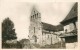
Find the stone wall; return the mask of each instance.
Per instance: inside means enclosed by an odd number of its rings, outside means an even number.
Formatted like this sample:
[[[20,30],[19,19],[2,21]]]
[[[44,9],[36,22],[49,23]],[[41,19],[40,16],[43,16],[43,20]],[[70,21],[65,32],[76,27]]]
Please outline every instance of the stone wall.
[[[34,44],[38,44],[42,45],[42,32],[41,19],[41,14],[34,8],[33,7],[30,17],[30,21],[29,32],[29,36],[30,42]]]

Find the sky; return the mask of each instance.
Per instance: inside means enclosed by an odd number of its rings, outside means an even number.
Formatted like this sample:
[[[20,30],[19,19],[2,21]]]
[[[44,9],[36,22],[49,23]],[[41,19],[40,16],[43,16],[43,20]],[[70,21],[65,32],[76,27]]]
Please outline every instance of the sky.
[[[41,13],[41,21],[47,23],[54,25],[58,25],[66,16],[67,15],[74,4],[74,2],[15,2],[17,1],[11,2],[10,0],[6,1],[7,0],[1,0],[3,1],[0,0],[0,22],[2,22],[5,18],[9,17],[13,22],[15,26],[14,27],[16,30],[15,31],[17,35],[18,39],[17,37],[17,40],[20,40],[24,38],[28,38],[29,32],[30,17],[30,14],[33,7],[35,6],[37,10]]]

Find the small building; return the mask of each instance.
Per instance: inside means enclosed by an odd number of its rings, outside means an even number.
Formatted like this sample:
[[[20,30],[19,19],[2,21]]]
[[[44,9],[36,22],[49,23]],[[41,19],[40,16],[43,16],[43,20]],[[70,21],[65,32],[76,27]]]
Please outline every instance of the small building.
[[[78,8],[78,3],[75,3],[70,11],[66,17],[62,22],[61,20],[61,23],[64,27],[64,33],[60,35],[60,36],[63,42],[64,40],[66,48],[76,48],[78,44],[76,43],[78,42],[77,37],[78,33],[77,35],[78,27],[78,21],[77,17],[78,19],[78,14],[77,9],[78,11],[77,6]]]

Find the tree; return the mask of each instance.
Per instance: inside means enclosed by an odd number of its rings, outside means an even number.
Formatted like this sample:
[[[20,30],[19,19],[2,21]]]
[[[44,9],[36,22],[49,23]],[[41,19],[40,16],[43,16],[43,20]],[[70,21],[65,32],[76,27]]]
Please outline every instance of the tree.
[[[17,39],[14,27],[14,23],[8,18],[6,18],[2,23],[2,43],[6,42],[6,40],[12,40]]]

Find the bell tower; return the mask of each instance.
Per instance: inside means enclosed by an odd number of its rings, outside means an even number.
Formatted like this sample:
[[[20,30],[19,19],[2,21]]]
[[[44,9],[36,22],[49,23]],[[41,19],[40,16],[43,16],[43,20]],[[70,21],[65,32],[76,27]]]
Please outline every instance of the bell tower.
[[[36,44],[40,44],[41,46],[42,41],[41,43],[42,39],[42,32],[41,19],[41,15],[34,6],[31,12],[30,19],[29,34],[29,38],[31,43]]]

